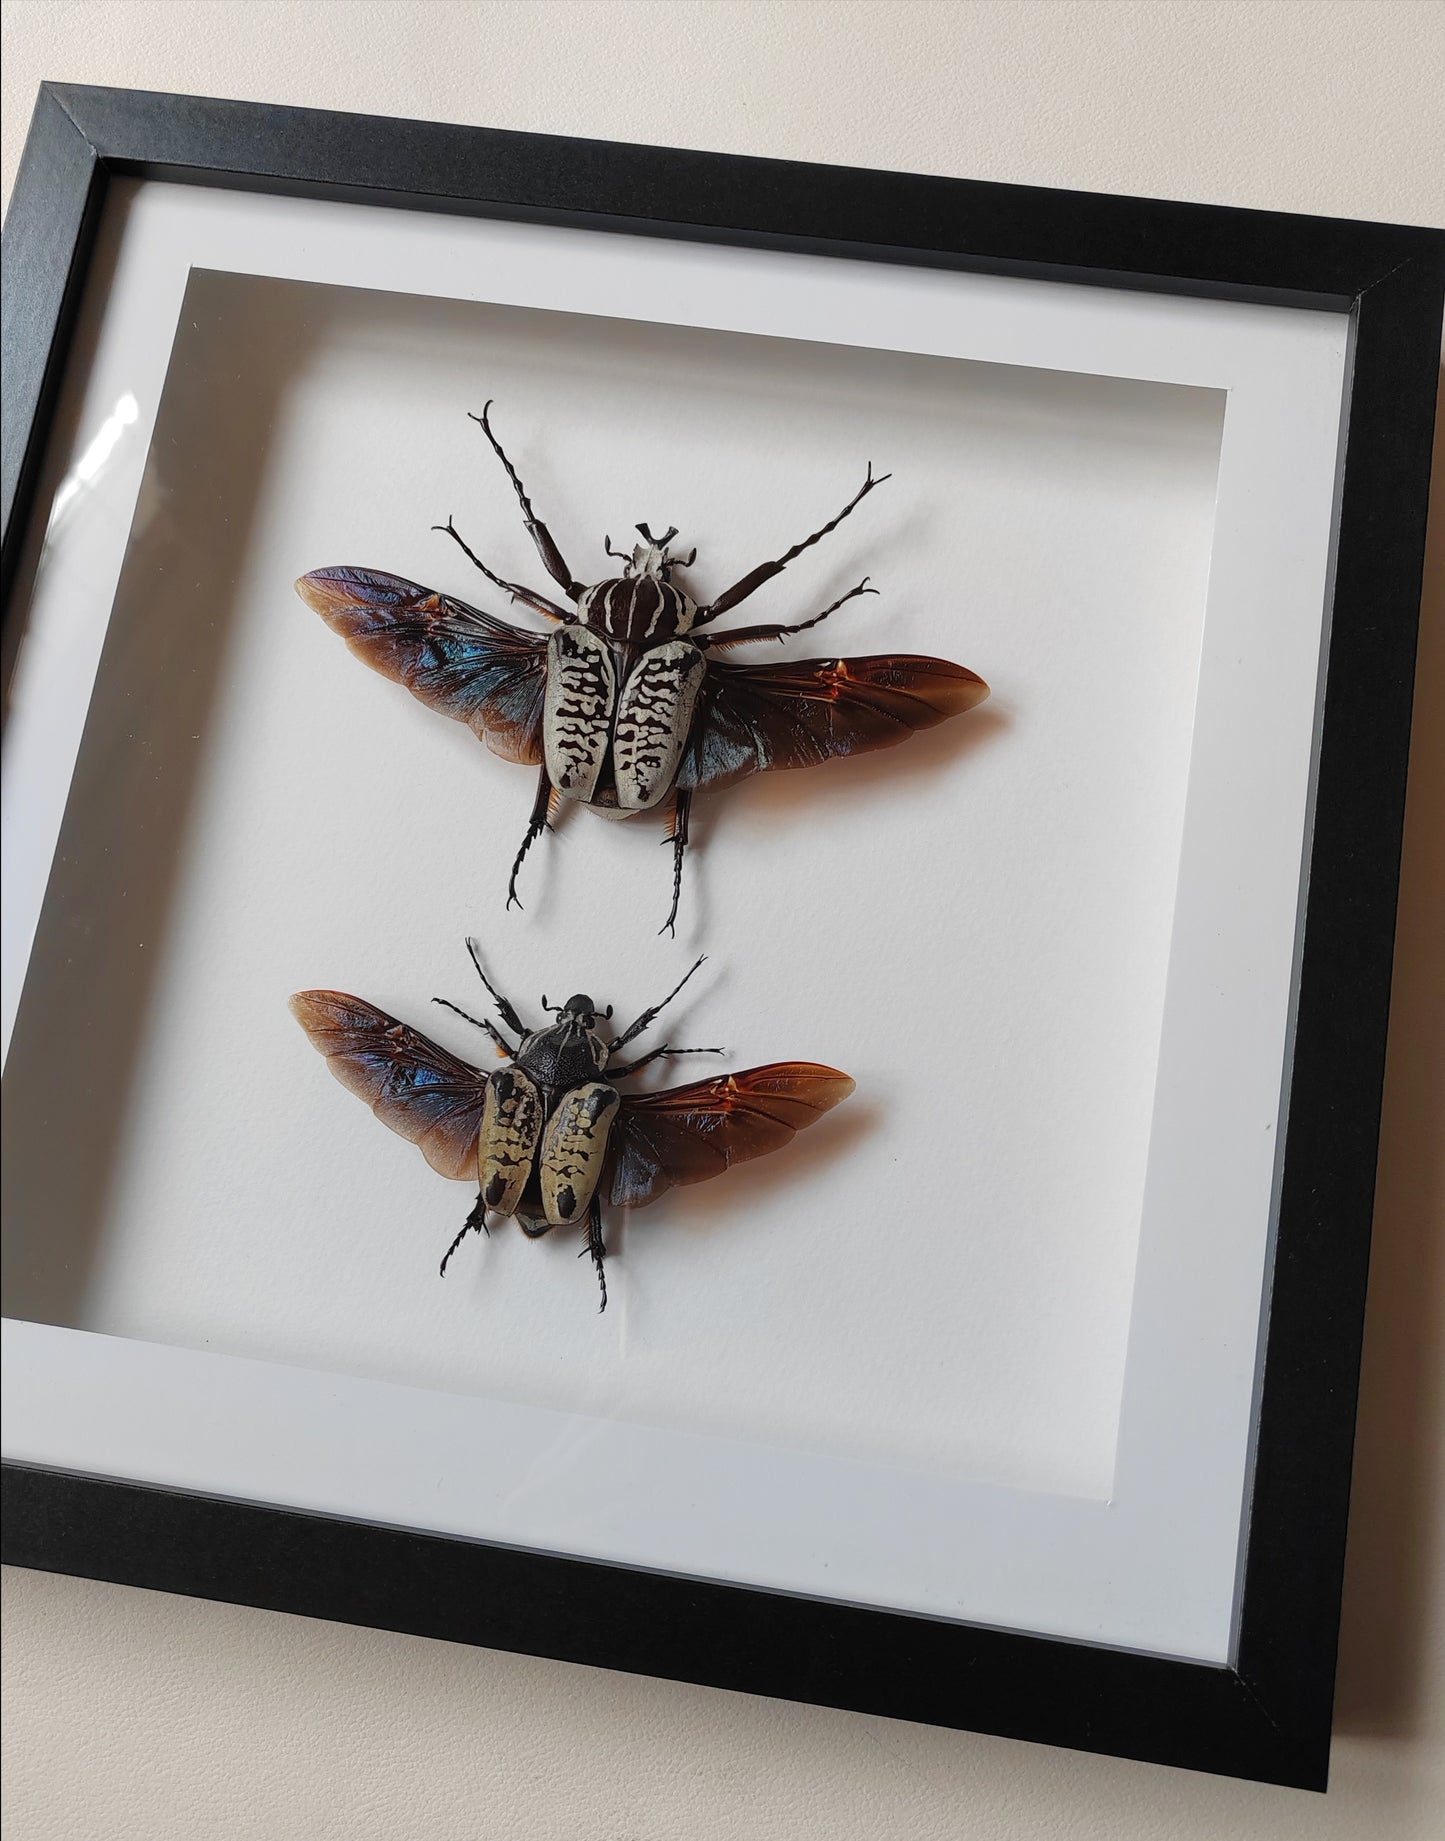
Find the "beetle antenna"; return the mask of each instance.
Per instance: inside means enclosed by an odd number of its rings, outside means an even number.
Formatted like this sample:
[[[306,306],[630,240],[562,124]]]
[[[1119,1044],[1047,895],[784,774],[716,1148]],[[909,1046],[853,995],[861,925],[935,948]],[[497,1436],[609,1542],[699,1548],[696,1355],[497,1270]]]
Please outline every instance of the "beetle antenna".
[[[628,553],[613,547],[609,536],[604,537],[604,546],[605,554],[609,557],[626,562],[631,560]]]

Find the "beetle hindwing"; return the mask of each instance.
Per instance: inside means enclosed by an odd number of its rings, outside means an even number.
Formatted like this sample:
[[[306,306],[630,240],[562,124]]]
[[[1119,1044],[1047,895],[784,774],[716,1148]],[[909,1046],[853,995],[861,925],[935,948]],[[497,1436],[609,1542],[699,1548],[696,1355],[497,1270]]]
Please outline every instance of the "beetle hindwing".
[[[606,642],[583,625],[572,624],[554,633],[549,642],[543,725],[546,767],[553,786],[571,798],[587,800],[596,786],[606,757],[616,692],[616,676]]]
[[[524,1191],[542,1133],[544,1109],[541,1094],[530,1076],[514,1068],[498,1070],[488,1078],[482,1123],[478,1141],[478,1178],[482,1201],[488,1210],[507,1217],[514,1213]]]
[[[603,1171],[611,1125],[620,1103],[618,1091],[604,1082],[594,1081],[577,1087],[563,1097],[545,1126],[539,1157],[540,1189],[547,1221],[555,1227],[579,1220],[585,1215]]]
[[[693,714],[706,669],[703,653],[689,640],[674,640],[648,651],[624,684],[618,701],[613,740],[614,773],[619,806],[632,810],[648,809],[662,800],[671,789],[679,761],[690,732]]]

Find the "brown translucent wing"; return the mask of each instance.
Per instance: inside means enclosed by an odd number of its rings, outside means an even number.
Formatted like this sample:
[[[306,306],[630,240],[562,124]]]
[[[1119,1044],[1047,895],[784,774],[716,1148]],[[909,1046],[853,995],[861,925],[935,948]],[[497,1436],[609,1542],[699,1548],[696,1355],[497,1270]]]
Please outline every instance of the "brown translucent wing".
[[[616,1206],[641,1207],[674,1186],[704,1181],[733,1166],[779,1148],[853,1092],[855,1083],[847,1075],[819,1064],[779,1062],[661,1092],[625,1098],[611,1131],[604,1195]]]
[[[289,1007],[338,1080],[371,1108],[379,1120],[420,1148],[430,1165],[445,1177],[478,1181],[477,1146],[486,1089],[486,1076],[407,1025],[358,998],[334,991],[312,990],[292,996]]]
[[[468,725],[497,754],[525,765],[539,765],[542,759],[541,727],[546,674],[547,636],[511,626],[452,598],[390,574],[350,567],[315,570],[297,581],[297,592],[370,667],[403,685],[429,707]]]
[[[970,670],[940,659],[911,655],[884,655],[845,659],[809,659],[764,666],[729,665],[709,660],[702,701],[677,777],[678,788],[702,791],[723,788],[759,770],[808,767],[832,758],[894,746],[915,731],[930,728],[981,703],[990,694],[986,683]]]

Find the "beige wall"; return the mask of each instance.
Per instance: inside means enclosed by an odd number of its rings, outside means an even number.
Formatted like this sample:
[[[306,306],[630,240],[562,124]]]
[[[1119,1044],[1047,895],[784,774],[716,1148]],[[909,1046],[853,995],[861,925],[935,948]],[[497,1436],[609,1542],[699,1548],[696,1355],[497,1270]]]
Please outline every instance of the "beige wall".
[[[1326,1800],[1113,1761],[40,1575],[7,1575],[5,1792],[12,1839],[404,1836],[651,1841],[769,1837],[1109,1837],[1398,1838],[1436,1833],[1445,1793],[1445,980],[1445,517],[1437,515],[1422,667],[1369,1336],[1347,1594],[1334,1789]],[[5,12],[4,177],[7,196],[32,96],[41,77],[179,90],[994,178],[1445,224],[1445,5],[1436,0],[859,0],[577,0],[577,4],[10,0]]]

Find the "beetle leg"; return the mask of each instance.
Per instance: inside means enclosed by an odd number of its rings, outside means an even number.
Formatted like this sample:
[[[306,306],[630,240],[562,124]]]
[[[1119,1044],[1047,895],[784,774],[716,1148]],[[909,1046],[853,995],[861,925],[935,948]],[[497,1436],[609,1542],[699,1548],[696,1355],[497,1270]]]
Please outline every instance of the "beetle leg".
[[[676,794],[671,836],[663,842],[672,844],[673,851],[673,884],[671,908],[667,919],[659,933],[675,933],[675,923],[680,901],[683,860],[688,839],[688,819],[691,795],[690,791],[680,789]]]
[[[575,580],[546,526],[537,520],[531,503],[518,474],[491,429],[489,419],[491,404],[489,399],[481,416],[471,415],[471,419],[479,424],[506,472],[516,492],[523,514],[526,527],[550,576],[574,600],[584,591],[585,585]]]
[[[808,548],[816,544],[846,519],[867,494],[891,475],[874,476],[869,462],[864,484],[844,508],[829,522],[774,561],[761,564],[727,589],[708,606],[700,610],[693,622],[692,631],[731,610],[780,572]]]
[[[475,939],[467,936],[465,943],[470,958],[484,987],[495,1003],[504,1023],[521,1037],[525,1038],[529,1031],[515,1007],[492,985],[482,966],[479,946]]]
[[[456,1004],[446,998],[434,997],[431,1001],[436,1004],[449,1009],[485,1032],[504,1056],[510,1059],[515,1058],[515,1051],[498,1030],[489,1020],[476,1018]]]
[[[433,525],[432,529],[450,536],[474,565],[490,581],[513,599],[554,620],[566,623],[575,623],[577,616],[572,610],[563,609],[544,596],[520,584],[509,582],[495,573],[479,558],[462,537],[450,517],[445,525]]]
[[[512,867],[508,887],[507,909],[515,904],[520,910],[522,905],[516,894],[516,880],[524,858],[536,838],[545,830],[550,829],[549,820],[553,790],[545,764],[540,768],[538,788],[527,830]]]
[[[667,997],[658,1004],[643,1012],[629,1028],[613,1040],[609,1047],[609,1052],[614,1052],[643,1033],[676,996],[705,961],[706,955],[700,955],[684,977]]]
[[[609,1080],[632,1075],[656,1059],[665,1057],[669,1058],[701,1053],[716,1054],[725,1054],[727,1050],[720,1048],[675,1048],[668,1044],[653,1050],[631,1063],[621,1067],[609,1067],[606,1072]]]
[[[439,1270],[441,1277],[445,1274],[448,1263],[468,1233],[475,1230],[490,1238],[490,1231],[486,1224],[486,1209],[480,1190],[476,1201],[461,1229],[454,1238],[441,1261]]]
[[[602,1233],[602,1211],[600,1201],[595,1195],[589,1206],[586,1224],[586,1241],[578,1257],[589,1255],[592,1259],[601,1290],[599,1313],[605,1311],[607,1303],[607,1289],[604,1268],[604,1262],[607,1255]]]
[[[865,579],[823,611],[807,620],[791,624],[770,624],[744,628],[712,635],[705,635],[695,641],[700,648],[718,651],[742,644],[771,640],[781,641],[787,636],[801,632],[817,625],[854,598],[864,595],[876,595],[878,591],[868,586],[869,577]]]

